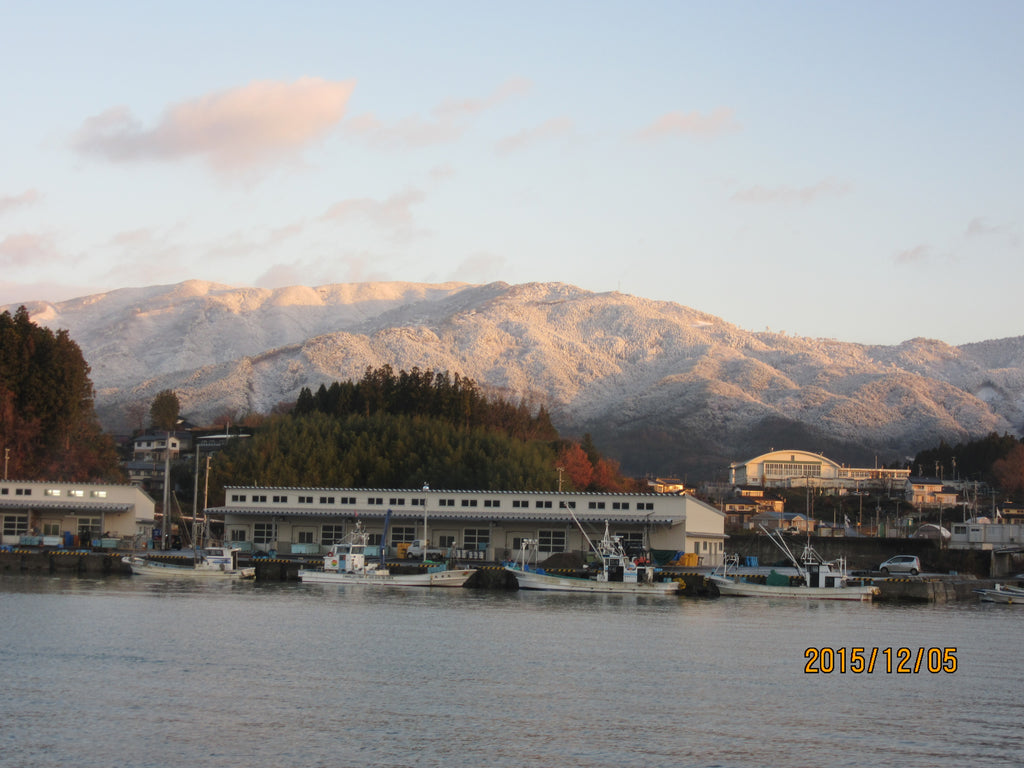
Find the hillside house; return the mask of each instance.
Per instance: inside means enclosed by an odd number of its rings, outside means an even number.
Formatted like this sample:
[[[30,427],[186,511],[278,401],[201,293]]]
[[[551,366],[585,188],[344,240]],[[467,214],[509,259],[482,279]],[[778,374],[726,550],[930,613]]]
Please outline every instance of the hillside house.
[[[944,485],[942,480],[935,478],[919,477],[907,478],[904,495],[906,500],[919,508],[928,507],[951,507],[957,505],[959,500],[957,490]]]

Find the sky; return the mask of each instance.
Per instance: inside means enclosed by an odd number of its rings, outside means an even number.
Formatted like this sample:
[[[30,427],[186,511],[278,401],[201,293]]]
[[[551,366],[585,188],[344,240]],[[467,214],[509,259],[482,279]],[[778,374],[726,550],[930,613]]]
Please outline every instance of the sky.
[[[0,304],[75,298],[126,287],[171,284],[191,279],[262,288],[371,281],[556,282],[684,304],[748,329],[882,345],[923,336],[956,344],[1024,335],[1024,313],[1018,309],[1024,284],[1024,45],[1024,3],[1014,0],[967,2],[626,1],[414,2],[0,2]]]

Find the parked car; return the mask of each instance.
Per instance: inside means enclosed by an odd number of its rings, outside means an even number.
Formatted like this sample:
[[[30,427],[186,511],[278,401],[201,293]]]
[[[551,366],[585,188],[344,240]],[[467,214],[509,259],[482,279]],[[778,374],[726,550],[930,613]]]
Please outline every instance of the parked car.
[[[886,575],[893,573],[909,573],[912,575],[920,574],[921,568],[920,560],[917,556],[899,555],[891,558],[882,563],[879,567],[880,572]]]

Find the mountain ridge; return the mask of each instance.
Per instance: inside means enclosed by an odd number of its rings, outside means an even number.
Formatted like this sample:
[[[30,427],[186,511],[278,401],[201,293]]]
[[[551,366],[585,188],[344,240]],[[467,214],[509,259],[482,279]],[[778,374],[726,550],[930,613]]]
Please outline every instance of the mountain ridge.
[[[771,332],[749,332],[712,315],[678,304],[613,292],[593,293],[565,283],[366,283],[258,289],[193,280],[171,285],[128,288],[65,301],[24,303],[35,323],[68,330],[91,366],[98,414],[106,429],[120,432],[140,425],[156,392],[173,388],[182,400],[183,414],[198,422],[265,411],[295,399],[301,388],[361,377],[367,367],[430,368],[460,373],[506,397],[546,406],[563,435],[592,434],[606,453],[621,460],[624,471],[674,474],[724,472],[730,463],[782,444],[820,451],[847,463],[900,460],[940,441],[955,442],[994,432],[1019,434],[1024,418],[1024,336],[954,346],[923,337],[891,345],[867,345]]]

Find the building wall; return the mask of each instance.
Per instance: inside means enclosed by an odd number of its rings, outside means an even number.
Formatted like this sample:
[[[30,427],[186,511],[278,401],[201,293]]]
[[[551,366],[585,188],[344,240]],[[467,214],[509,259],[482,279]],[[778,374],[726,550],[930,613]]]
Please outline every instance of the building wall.
[[[857,468],[846,467],[820,454],[799,450],[779,450],[763,454],[747,461],[734,463],[730,467],[730,482],[734,485],[774,487],[802,486],[807,484],[838,488],[901,487],[909,476],[909,469]]]
[[[151,529],[155,514],[155,505],[152,499],[136,487],[129,485],[117,485],[35,481],[0,481],[0,521],[3,527],[2,544],[19,545],[22,536],[57,536],[62,539],[66,531],[77,537],[81,531],[89,530],[96,534],[108,534],[113,538],[145,536]]]
[[[422,537],[425,516],[431,544],[453,544],[456,548],[476,549],[486,540],[485,559],[498,560],[515,557],[522,539],[539,539],[546,552],[589,550],[575,515],[591,540],[601,539],[607,522],[612,535],[622,535],[629,543],[661,550],[692,551],[695,542],[711,563],[723,550],[724,514],[691,496],[660,494],[591,494],[540,492],[361,489],[227,488],[225,506],[208,510],[211,515],[224,515],[226,540],[250,542],[257,551],[324,553],[334,537],[351,532],[358,520],[371,535],[382,533],[384,515],[391,509],[390,543]]]

